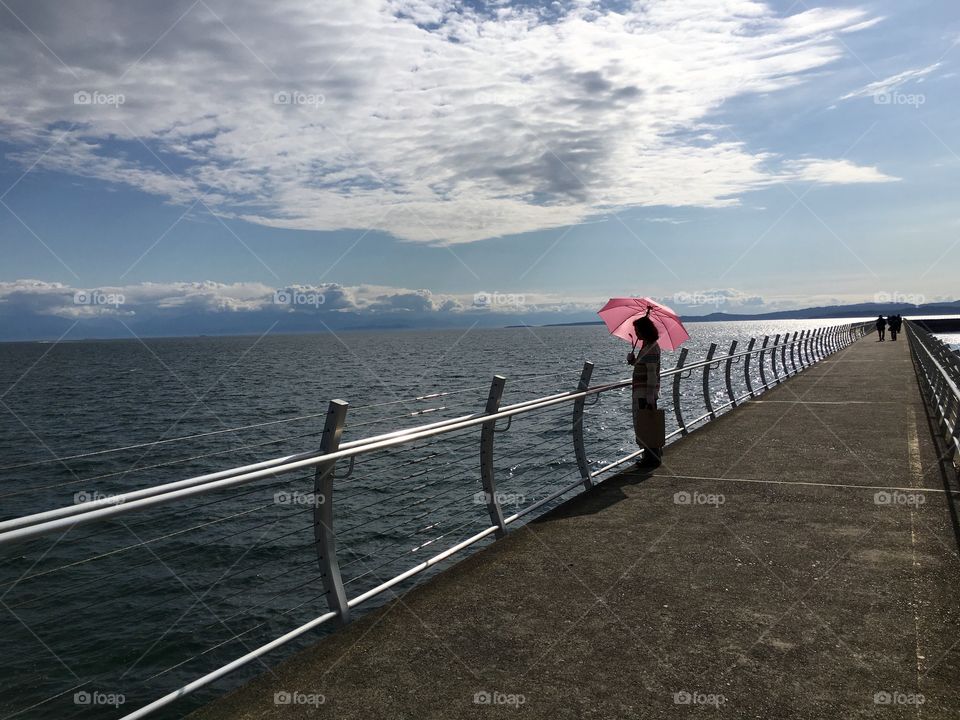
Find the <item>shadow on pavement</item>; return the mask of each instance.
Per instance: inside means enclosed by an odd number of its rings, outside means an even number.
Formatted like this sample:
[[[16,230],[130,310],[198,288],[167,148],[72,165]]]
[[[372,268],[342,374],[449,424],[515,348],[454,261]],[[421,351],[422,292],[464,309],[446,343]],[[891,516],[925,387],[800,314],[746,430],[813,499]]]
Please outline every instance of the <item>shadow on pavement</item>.
[[[588,491],[571,498],[544,515],[532,520],[530,524],[541,524],[560,519],[594,514],[612,506],[621,501],[627,499],[627,495],[623,493],[622,488],[626,486],[638,485],[649,479],[657,472],[658,468],[641,468],[635,466],[614,476],[595,486]]]

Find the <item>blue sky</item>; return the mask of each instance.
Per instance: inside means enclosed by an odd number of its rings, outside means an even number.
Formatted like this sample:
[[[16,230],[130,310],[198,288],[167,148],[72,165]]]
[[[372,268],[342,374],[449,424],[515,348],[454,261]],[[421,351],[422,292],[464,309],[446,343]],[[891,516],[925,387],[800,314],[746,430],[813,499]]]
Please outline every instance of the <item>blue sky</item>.
[[[950,2],[785,2],[666,0],[648,3],[472,3],[420,0],[384,2],[88,2],[65,9],[8,0],[0,10],[0,256],[0,338],[57,333],[76,323],[103,331],[114,320],[126,327],[190,316],[176,327],[256,331],[270,319],[316,315],[317,326],[502,323],[524,318],[581,319],[612,295],[652,294],[689,313],[750,312],[886,298],[917,300],[956,299],[955,274],[960,255],[958,89],[960,17]]]

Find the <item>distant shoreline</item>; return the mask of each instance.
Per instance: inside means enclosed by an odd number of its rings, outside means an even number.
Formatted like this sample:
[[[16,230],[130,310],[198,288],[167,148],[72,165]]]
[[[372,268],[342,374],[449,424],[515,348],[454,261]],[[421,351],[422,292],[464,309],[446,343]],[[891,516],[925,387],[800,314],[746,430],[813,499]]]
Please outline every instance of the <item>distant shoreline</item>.
[[[847,306],[831,306],[765,313],[753,315],[718,312],[699,316],[681,315],[682,320],[689,323],[775,321],[782,320],[829,320],[848,321],[859,318],[874,318],[878,315],[900,314],[907,318],[916,319],[933,316],[960,317],[960,300],[948,303],[932,304],[918,306],[866,303]],[[567,322],[536,322],[549,319],[549,315],[529,318],[535,322],[517,322],[506,325],[500,324],[509,318],[497,315],[487,316],[470,326],[466,320],[478,317],[474,314],[456,320],[449,318],[442,324],[403,323],[391,318],[392,322],[346,325],[338,327],[284,326],[274,328],[270,336],[378,332],[461,332],[473,329],[499,329],[604,326],[601,320],[586,319]],[[247,330],[238,328],[204,328],[204,332],[177,332],[178,328],[164,327],[124,328],[124,335],[115,335],[101,326],[96,328],[82,328],[90,334],[77,338],[67,336],[67,332],[57,326],[57,332],[39,333],[34,337],[11,337],[0,340],[0,345],[17,344],[48,344],[53,343],[139,341],[139,339],[166,340],[195,338],[258,337],[263,335],[265,328]],[[137,332],[132,338],[130,332]]]
[[[906,317],[953,316],[960,316],[960,300],[949,304],[918,306],[884,306],[872,304],[865,305],[829,307],[755,314],[738,314],[718,312],[700,316],[684,315],[679,316],[685,322],[733,322],[775,320],[813,320],[884,316],[900,314]],[[538,327],[552,327],[603,325],[603,321],[579,321],[575,322],[543,324]],[[533,325],[512,325],[507,327],[537,327]]]

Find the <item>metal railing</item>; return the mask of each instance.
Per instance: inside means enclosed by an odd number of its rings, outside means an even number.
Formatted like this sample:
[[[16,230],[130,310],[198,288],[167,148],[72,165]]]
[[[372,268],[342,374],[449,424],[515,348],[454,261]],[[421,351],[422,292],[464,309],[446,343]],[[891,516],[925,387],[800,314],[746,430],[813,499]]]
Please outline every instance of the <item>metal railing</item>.
[[[950,349],[948,345],[915,323],[907,320],[906,325],[912,355],[920,384],[926,400],[937,420],[943,441],[948,451],[947,459],[956,465],[960,463],[960,355]]]
[[[624,452],[623,433],[604,430],[604,422],[618,422],[624,415],[587,422],[603,395],[629,392],[630,379],[591,386],[594,365],[586,362],[574,389],[503,405],[506,377],[494,376],[481,411],[344,442],[349,404],[341,400],[330,401],[317,450],[297,453],[0,521],[0,548],[11,548],[14,555],[1,563],[3,597],[16,588],[24,595],[3,602],[7,609],[34,608],[43,621],[43,600],[76,612],[129,599],[130,588],[116,587],[106,601],[83,604],[90,589],[108,587],[120,573],[145,566],[128,563],[129,552],[147,549],[165,567],[179,557],[187,562],[204,547],[235,549],[240,555],[201,597],[179,575],[176,579],[194,596],[158,593],[156,608],[192,605],[175,619],[177,624],[228,578],[240,588],[217,602],[231,609],[248,594],[253,577],[280,591],[252,608],[242,607],[224,620],[212,610],[216,622],[182,635],[187,645],[203,630],[222,624],[247,651],[224,663],[208,663],[218,645],[147,677],[144,688],[156,698],[157,678],[176,678],[179,667],[198,659],[216,667],[122,717],[130,720],[147,716],[320,627],[350,622],[353,610],[474,545],[504,535],[513,526],[578,489],[589,489],[605,475],[643,456],[642,448]],[[675,366],[660,373],[664,389],[669,381],[675,427],[666,438],[675,440],[849,345],[868,331],[870,324],[854,323],[750,340],[743,352],[734,340],[723,355],[712,343],[701,360],[691,361],[687,349],[680,350]],[[279,488],[282,493],[309,486],[309,502],[294,512],[248,526],[242,523],[276,508],[277,502],[258,505],[256,493]],[[96,533],[68,540],[68,547],[81,555],[65,555],[47,568],[66,534],[89,524],[108,532],[132,533],[137,542],[119,546],[116,539],[102,540],[103,552],[83,555],[83,541],[101,540]],[[236,537],[266,527],[264,535],[278,525],[287,532],[269,539],[280,549],[257,558],[257,565],[236,569],[260,543],[239,543]],[[182,501],[209,496],[221,498],[230,489],[228,516],[211,515],[219,498],[183,508]],[[294,612],[309,613],[309,619],[284,632],[274,631],[269,624]],[[320,573],[286,590],[279,584],[306,566],[312,566]],[[77,583],[45,591],[36,585],[75,570]],[[169,532],[144,540],[137,531],[159,525],[168,522]],[[115,573],[91,574],[92,564],[120,560]],[[73,673],[79,683],[36,704],[50,703],[89,683]],[[228,620],[265,618],[239,634]],[[272,639],[250,648],[243,639],[258,630]],[[945,408],[956,443],[956,396]],[[276,597],[291,602],[310,596],[282,613],[275,612]],[[161,557],[155,553],[159,543],[172,544],[175,552]],[[122,677],[143,661],[163,638],[150,645]],[[144,514],[149,518],[131,527],[124,518]],[[521,489],[522,501],[511,502],[509,487]],[[150,514],[171,505],[173,511],[159,519]],[[306,527],[291,521],[302,514],[310,516]],[[241,529],[224,535],[210,535],[223,527]],[[95,679],[101,683],[112,669],[103,667]],[[52,547],[35,545],[56,534]],[[379,582],[377,574],[402,570]],[[325,603],[326,611],[316,615],[316,602]],[[264,568],[283,571],[263,577]],[[946,385],[933,383],[941,394]]]

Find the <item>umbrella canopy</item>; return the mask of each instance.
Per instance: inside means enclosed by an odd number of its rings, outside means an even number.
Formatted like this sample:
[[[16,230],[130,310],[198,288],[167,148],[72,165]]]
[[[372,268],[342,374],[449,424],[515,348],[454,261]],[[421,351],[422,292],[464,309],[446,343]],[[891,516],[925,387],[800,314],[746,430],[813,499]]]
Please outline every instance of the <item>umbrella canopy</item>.
[[[659,346],[666,350],[674,350],[690,337],[677,314],[670,308],[647,297],[637,298],[611,298],[598,313],[612,334],[630,342],[635,346],[639,343],[633,328],[633,321],[648,314],[659,333]]]

